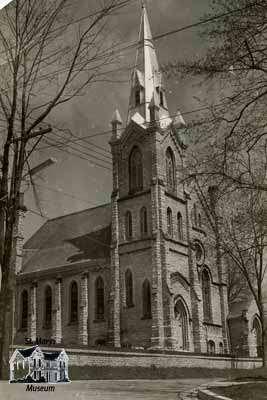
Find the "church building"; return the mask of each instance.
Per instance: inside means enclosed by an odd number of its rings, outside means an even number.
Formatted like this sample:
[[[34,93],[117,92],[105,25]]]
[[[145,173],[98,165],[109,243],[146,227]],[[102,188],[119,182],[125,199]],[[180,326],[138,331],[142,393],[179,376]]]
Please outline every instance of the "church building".
[[[110,143],[113,163],[112,168],[113,184],[110,203],[47,221],[24,245],[22,260],[17,261],[16,342],[23,343],[25,336],[35,342],[37,337],[55,340],[57,344],[67,346],[109,346],[125,348],[162,349],[187,352],[229,354],[229,347],[226,318],[228,314],[227,289],[223,267],[216,252],[208,242],[208,227],[196,193],[181,182],[181,174],[186,157],[188,129],[180,112],[170,116],[164,83],[152,37],[146,9],[143,6],[139,48],[136,65],[133,73],[126,127],[122,129],[122,120],[117,109],[113,116]]]

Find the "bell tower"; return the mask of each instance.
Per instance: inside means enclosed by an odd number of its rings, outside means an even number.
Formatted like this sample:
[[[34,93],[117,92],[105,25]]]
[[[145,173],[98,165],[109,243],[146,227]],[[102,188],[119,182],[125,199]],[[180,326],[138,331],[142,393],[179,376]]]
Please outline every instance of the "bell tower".
[[[112,118],[112,137],[110,142],[113,162],[112,222],[111,279],[109,332],[110,344],[123,347],[140,346],[147,348],[174,348],[173,327],[174,311],[171,278],[171,268],[175,269],[174,256],[180,253],[187,257],[186,233],[179,243],[168,236],[167,210],[171,207],[176,217],[179,212],[185,216],[185,202],[183,187],[177,183],[178,171],[181,164],[185,147],[184,138],[185,124],[180,112],[172,119],[169,113],[163,79],[155,49],[145,5],[142,9],[141,24],[135,67],[132,74],[128,114],[126,120],[126,128],[122,129],[122,120],[117,110]],[[166,154],[170,165],[166,167]],[[173,253],[169,252],[170,247],[174,247]],[[175,223],[175,236],[177,231]]]

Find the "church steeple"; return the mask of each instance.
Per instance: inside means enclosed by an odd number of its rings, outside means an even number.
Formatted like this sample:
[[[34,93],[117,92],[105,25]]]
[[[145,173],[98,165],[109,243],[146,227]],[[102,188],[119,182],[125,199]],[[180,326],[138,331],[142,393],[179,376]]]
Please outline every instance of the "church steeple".
[[[137,50],[135,67],[133,72],[131,86],[131,91],[129,104],[128,121],[137,113],[139,114],[135,119],[140,121],[140,114],[143,119],[144,123],[149,123],[151,118],[150,105],[153,95],[159,106],[159,119],[168,119],[169,115],[166,99],[165,91],[162,80],[162,75],[160,69],[154,45],[146,8],[143,4],[142,8],[141,25],[139,36],[139,41]]]

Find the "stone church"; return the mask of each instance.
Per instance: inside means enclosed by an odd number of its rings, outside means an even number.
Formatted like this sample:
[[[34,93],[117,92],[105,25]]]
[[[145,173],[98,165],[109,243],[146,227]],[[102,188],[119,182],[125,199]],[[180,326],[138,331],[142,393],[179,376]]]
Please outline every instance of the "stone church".
[[[118,111],[113,114],[110,143],[113,163],[111,203],[49,220],[24,244],[23,257],[17,257],[16,342],[23,343],[25,337],[50,339],[65,346],[110,346],[126,348],[163,349],[201,353],[228,354],[229,350],[227,322],[228,309],[227,298],[227,287],[224,281],[223,266],[217,261],[215,253],[207,243],[208,229],[196,194],[180,183],[180,175],[186,155],[188,129],[179,111],[173,118],[169,113],[164,85],[151,33],[146,9],[143,7],[140,37],[141,48],[138,52],[136,67],[133,73],[126,128],[122,130],[122,121]]]

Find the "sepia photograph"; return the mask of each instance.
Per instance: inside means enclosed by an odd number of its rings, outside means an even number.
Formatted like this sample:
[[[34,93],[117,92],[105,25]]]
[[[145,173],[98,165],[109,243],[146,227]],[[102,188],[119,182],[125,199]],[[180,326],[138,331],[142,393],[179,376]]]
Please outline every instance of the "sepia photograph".
[[[267,400],[267,39],[267,0],[1,0],[0,5],[0,400],[30,400],[39,395],[46,399],[75,400]]]

